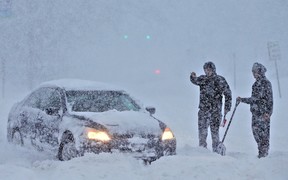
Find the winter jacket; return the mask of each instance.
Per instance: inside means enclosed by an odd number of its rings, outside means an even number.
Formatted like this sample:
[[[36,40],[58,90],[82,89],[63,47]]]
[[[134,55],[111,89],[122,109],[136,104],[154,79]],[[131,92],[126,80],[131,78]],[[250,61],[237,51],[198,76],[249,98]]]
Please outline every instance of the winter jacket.
[[[252,93],[251,97],[247,98],[241,98],[241,101],[245,103],[250,104],[250,111],[254,114],[259,116],[264,114],[265,113],[269,114],[271,117],[273,110],[273,94],[271,82],[265,77],[265,75],[260,76],[262,77],[257,78],[255,82],[252,87]]]
[[[221,76],[216,74],[216,72],[214,72],[212,76],[202,75],[198,77],[194,77],[190,76],[190,79],[192,83],[199,86],[200,88],[200,96],[199,109],[203,110],[207,110],[214,109],[221,110],[222,108],[222,102],[223,94],[225,97],[225,109],[227,112],[230,111],[231,107],[232,95],[230,88],[224,77]]]

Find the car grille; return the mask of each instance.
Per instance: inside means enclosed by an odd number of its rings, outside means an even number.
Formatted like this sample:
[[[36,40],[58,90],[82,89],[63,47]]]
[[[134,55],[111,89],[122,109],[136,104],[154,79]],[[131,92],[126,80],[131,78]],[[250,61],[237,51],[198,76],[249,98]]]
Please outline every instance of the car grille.
[[[159,137],[154,136],[156,135],[148,134],[143,134],[139,135],[131,134],[127,134],[123,135],[114,135],[113,138],[112,147],[122,152],[141,152],[148,151],[152,149],[155,149],[158,145],[159,147]]]

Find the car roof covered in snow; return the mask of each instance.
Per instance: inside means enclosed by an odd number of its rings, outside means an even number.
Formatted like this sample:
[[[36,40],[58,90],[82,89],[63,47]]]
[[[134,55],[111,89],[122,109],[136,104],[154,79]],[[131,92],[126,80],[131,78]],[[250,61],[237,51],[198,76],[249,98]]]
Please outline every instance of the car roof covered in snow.
[[[124,89],[113,85],[111,84],[100,82],[86,80],[74,79],[57,79],[59,80],[54,80],[45,82],[40,85],[40,87],[59,87],[66,90],[106,90],[123,91],[124,93]]]

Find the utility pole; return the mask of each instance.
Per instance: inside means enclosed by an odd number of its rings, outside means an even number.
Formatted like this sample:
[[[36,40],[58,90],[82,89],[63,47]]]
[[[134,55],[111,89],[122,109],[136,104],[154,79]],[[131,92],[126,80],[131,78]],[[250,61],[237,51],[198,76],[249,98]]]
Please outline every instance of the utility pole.
[[[278,62],[281,58],[280,49],[279,43],[277,42],[268,42],[267,45],[268,49],[269,59],[270,60],[275,62],[275,66],[277,79],[279,95],[280,99],[281,97],[281,92],[279,76],[278,69],[277,60]]]
[[[6,77],[6,60],[3,58],[1,58],[1,70],[2,84],[2,99],[4,99],[5,95],[5,91]]]
[[[38,17],[35,15],[33,7],[37,1],[29,0],[27,0],[27,8],[28,16],[26,29],[27,31],[27,38],[28,56],[26,60],[27,81],[28,89],[30,90],[37,84],[40,79],[43,72],[41,70],[41,61],[39,57],[39,54],[41,50],[41,42],[40,35],[38,35],[42,32],[36,32],[36,27],[41,27],[37,20]]]

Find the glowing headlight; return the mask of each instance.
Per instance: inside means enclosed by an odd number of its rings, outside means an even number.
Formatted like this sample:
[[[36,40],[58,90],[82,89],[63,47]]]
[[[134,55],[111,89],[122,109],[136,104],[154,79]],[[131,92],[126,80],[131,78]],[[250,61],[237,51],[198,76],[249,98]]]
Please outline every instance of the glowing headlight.
[[[105,141],[110,141],[111,139],[107,133],[108,132],[98,130],[91,128],[86,128],[85,131],[86,137],[91,140]]]
[[[167,140],[173,139],[174,137],[174,136],[171,130],[169,129],[171,128],[166,127],[162,135],[162,141]]]

